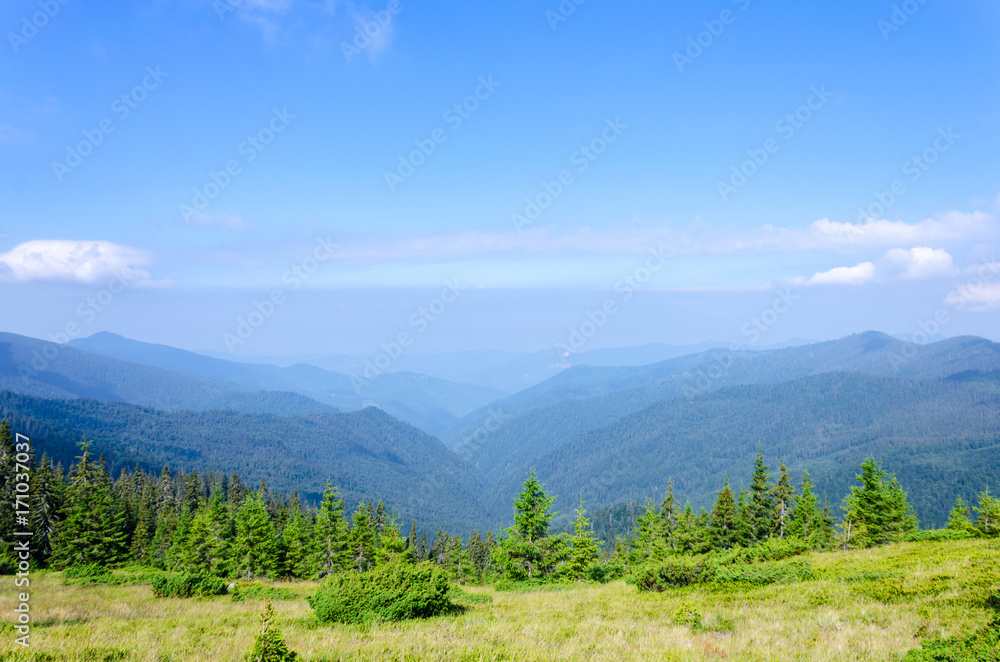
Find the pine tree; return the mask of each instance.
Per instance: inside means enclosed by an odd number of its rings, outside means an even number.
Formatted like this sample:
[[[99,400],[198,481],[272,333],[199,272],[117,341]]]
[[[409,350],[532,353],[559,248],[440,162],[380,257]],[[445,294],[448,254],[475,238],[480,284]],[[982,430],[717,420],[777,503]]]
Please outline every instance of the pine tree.
[[[668,483],[667,492],[660,508],[660,516],[663,522],[668,547],[672,550],[677,550],[677,545],[675,539],[675,535],[678,525],[680,514],[680,507],[674,496],[674,487],[671,479]]]
[[[785,538],[792,516],[792,512],[795,500],[795,490],[788,474],[786,465],[782,462],[779,467],[779,479],[773,490],[774,512],[772,516],[774,527],[772,534],[779,538]]]
[[[416,552],[415,559],[418,562],[428,560],[430,554],[430,550],[427,539],[426,532],[421,534],[421,538]]]
[[[567,578],[578,580],[586,577],[589,568],[599,557],[600,544],[592,530],[590,521],[586,515],[581,496],[580,504],[576,511],[576,518],[574,522],[574,532],[570,539],[572,550],[569,558],[562,571]]]
[[[62,478],[44,452],[31,480],[31,508],[29,516],[30,526],[33,533],[31,544],[32,552],[37,563],[41,564],[48,560],[52,552],[52,539],[57,522],[57,515],[61,507]]]
[[[1000,500],[990,495],[988,489],[979,494],[979,504],[974,509],[977,514],[977,518],[975,523],[975,527],[979,534],[984,537],[996,537],[1000,536]]]
[[[271,602],[265,602],[262,618],[261,631],[256,635],[252,649],[243,657],[244,662],[294,662],[300,659],[296,653],[288,648],[283,636],[273,623],[275,616]]]
[[[630,546],[632,554],[631,563],[640,564],[649,561],[661,561],[668,555],[667,538],[666,528],[661,513],[657,512],[651,500],[647,500],[644,513],[636,521],[636,534]]]
[[[763,453],[759,450],[756,457],[747,506],[746,521],[750,528],[751,543],[760,542],[766,540],[775,528],[773,519],[775,510],[774,493],[771,483],[769,468],[764,464]]]
[[[749,502],[749,493],[741,486],[737,500],[736,510],[737,516],[736,536],[734,540],[734,545],[745,546],[751,546],[754,542],[754,527],[753,514]]]
[[[14,531],[16,530],[15,496],[16,456],[16,447],[10,424],[5,418],[0,423],[0,541],[3,545],[0,549],[0,573],[7,574],[13,573],[18,564],[18,560],[13,550]]]
[[[156,529],[155,502],[156,487],[151,483],[146,483],[139,499],[136,525],[134,529],[130,546],[129,557],[133,562],[143,565],[151,564],[152,544]]]
[[[125,560],[125,551],[124,510],[122,504],[114,496],[110,479],[103,465],[103,457],[97,464],[91,460],[88,444],[85,439],[81,445],[82,453],[76,466],[72,468],[63,509],[63,518],[56,526],[52,539],[53,550],[52,563],[53,567],[60,569],[76,565],[97,564],[104,566],[113,565]]]
[[[718,549],[727,549],[736,545],[739,539],[737,506],[727,478],[722,491],[718,494],[715,505],[710,516],[710,534],[712,547]]]
[[[352,517],[353,524],[348,536],[347,547],[350,562],[357,571],[363,572],[373,567],[375,563],[376,538],[371,528],[371,517],[369,504],[361,502]]]
[[[524,484],[521,492],[515,502],[515,528],[519,536],[529,543],[537,541],[546,536],[549,524],[555,513],[549,511],[555,497],[548,496],[532,471]]]
[[[418,545],[418,541],[416,523],[414,518],[411,524],[411,529],[409,534],[407,538],[407,548],[413,551],[414,555],[416,555]],[[423,560],[418,558],[417,558],[416,561]]]
[[[192,521],[185,544],[188,567],[190,572],[207,573],[216,576],[225,576],[229,570],[229,552],[230,542],[228,534],[229,524],[229,513],[227,505],[223,499],[221,487],[217,487],[213,492],[211,500],[201,502]]]
[[[450,538],[442,529],[439,529],[431,546],[429,552],[430,560],[434,563],[440,565],[445,565],[447,561]]]
[[[263,490],[247,495],[236,515],[236,535],[232,547],[233,569],[238,575],[249,578],[273,574],[276,569],[276,532],[265,505]]]
[[[970,516],[970,509],[959,495],[947,521],[946,529],[951,530],[968,532],[974,529]]]
[[[804,471],[800,489],[801,493],[794,498],[794,506],[787,528],[788,535],[800,538],[816,546],[822,546],[825,542],[822,535],[822,513],[819,508],[808,471]]]
[[[350,565],[347,555],[347,524],[344,518],[345,504],[328,479],[316,519],[312,544],[313,551],[309,566],[311,576],[324,577],[347,569]]]
[[[857,475],[861,486],[852,486],[844,505],[845,515],[843,522],[841,540],[845,547],[866,547],[900,541],[907,534],[916,529],[917,524],[911,508],[906,501],[906,496],[895,477],[890,477],[873,458],[868,458],[861,464],[861,473]]]
[[[548,496],[532,470],[514,504],[515,509],[514,524],[508,531],[509,536],[493,549],[491,559],[509,579],[517,580],[550,576],[570,552],[563,537],[547,536],[549,523],[555,514],[549,510],[555,498]]]
[[[294,577],[306,577],[310,575],[310,566],[311,523],[305,517],[298,500],[294,499],[289,509],[289,518],[283,529],[281,537],[284,551],[283,566],[284,575]]]

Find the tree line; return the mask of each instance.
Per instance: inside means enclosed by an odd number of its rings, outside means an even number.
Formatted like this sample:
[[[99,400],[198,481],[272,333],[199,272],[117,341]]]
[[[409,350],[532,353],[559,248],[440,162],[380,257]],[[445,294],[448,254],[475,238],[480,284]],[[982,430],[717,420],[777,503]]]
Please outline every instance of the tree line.
[[[836,522],[829,503],[819,503],[807,473],[796,489],[782,464],[776,483],[759,452],[749,486],[735,494],[726,479],[711,511],[694,512],[689,503],[681,506],[670,483],[661,504],[648,501],[634,534],[605,551],[594,533],[581,499],[571,533],[550,532],[553,500],[532,472],[514,503],[514,524],[496,535],[474,531],[465,538],[439,530],[431,542],[413,523],[405,538],[393,513],[381,502],[362,502],[349,514],[337,488],[328,483],[317,506],[304,503],[297,495],[270,490],[263,482],[253,490],[234,473],[172,473],[166,466],[158,476],[137,468],[112,478],[102,457],[95,458],[85,441],[76,462],[67,471],[44,455],[32,463],[27,521],[18,522],[9,504],[0,514],[0,534],[5,542],[0,558],[0,571],[9,573],[18,565],[12,549],[13,531],[31,529],[33,562],[57,569],[91,565],[105,566],[138,565],[169,571],[225,577],[321,578],[349,571],[362,573],[387,563],[429,561],[443,568],[451,580],[464,583],[492,580],[604,580],[623,572],[626,567],[678,555],[690,555],[753,545],[772,539],[796,538],[817,549],[864,547],[902,541],[917,530],[917,521],[899,482],[871,459],[865,461]],[[947,527],[971,535],[1000,535],[1000,501],[983,491],[977,506],[971,509],[959,499]],[[0,422],[0,493],[6,505],[14,502],[16,452],[9,424]]]

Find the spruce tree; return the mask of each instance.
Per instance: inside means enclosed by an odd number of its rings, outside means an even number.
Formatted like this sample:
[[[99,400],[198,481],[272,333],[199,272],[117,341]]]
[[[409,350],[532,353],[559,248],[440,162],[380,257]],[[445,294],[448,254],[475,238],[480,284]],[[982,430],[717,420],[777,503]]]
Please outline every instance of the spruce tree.
[[[233,569],[238,575],[248,578],[270,575],[276,571],[276,533],[264,502],[263,490],[250,493],[246,496],[236,515],[236,535],[232,545],[232,555]]]
[[[562,537],[548,536],[548,526],[554,514],[549,510],[555,498],[548,496],[532,470],[514,504],[515,509],[514,524],[508,531],[509,536],[494,548],[491,559],[501,569],[508,578],[515,580],[540,578],[549,576],[568,555],[569,550]]]
[[[973,530],[973,525],[970,516],[970,509],[959,495],[947,521],[946,529],[951,530],[967,532]]]
[[[33,533],[31,544],[33,556],[38,564],[45,563],[52,554],[52,540],[57,522],[57,516],[61,506],[62,478],[44,452],[31,480],[31,508],[29,516],[30,526]]]
[[[804,471],[800,487],[800,494],[794,497],[794,506],[787,527],[787,534],[809,542],[814,546],[821,546],[825,543],[822,533],[822,514],[813,490],[813,485],[809,476],[808,471]]]
[[[786,465],[782,462],[779,467],[779,479],[773,490],[774,511],[772,517],[773,527],[772,534],[779,538],[785,538],[790,523],[795,500],[795,490],[787,471]]]
[[[288,647],[283,636],[274,624],[275,616],[271,602],[265,602],[262,618],[261,631],[255,636],[253,647],[243,658],[243,662],[295,662],[300,659],[297,654]]]
[[[124,561],[126,536],[124,529],[125,514],[123,506],[113,493],[111,481],[103,464],[103,458],[98,462],[92,461],[88,444],[85,439],[81,445],[82,453],[76,466],[72,467],[63,508],[63,518],[56,526],[52,538],[53,551],[52,566],[61,569],[76,565],[95,564],[110,566]]]
[[[976,529],[981,536],[990,538],[1000,536],[1000,500],[990,495],[988,489],[979,494],[979,503],[974,509],[977,514],[977,518],[975,524]]]
[[[727,479],[725,479],[723,490],[719,492],[713,509],[710,516],[710,535],[712,547],[718,549],[728,549],[738,544],[739,536],[739,525],[736,501]]]
[[[656,510],[651,499],[646,501],[644,514],[640,515],[636,522],[637,531],[630,546],[632,555],[631,562],[635,564],[639,564],[649,561],[661,561],[668,555],[669,551],[667,544],[667,533],[663,517]]]
[[[535,542],[546,536],[549,524],[555,513],[549,511],[555,497],[548,496],[532,470],[529,477],[525,482],[515,504],[515,528],[519,536],[529,543]]]
[[[570,539],[570,544],[572,548],[569,558],[563,569],[564,575],[571,579],[579,580],[586,578],[589,567],[599,558],[600,544],[592,529],[590,521],[586,515],[581,496],[580,504],[576,511],[576,517],[574,521],[574,532]]]
[[[672,550],[677,550],[677,545],[675,539],[675,535],[678,525],[678,521],[681,514],[679,504],[674,496],[674,488],[672,480],[669,480],[666,494],[660,508],[660,516],[663,522],[667,545]]]
[[[868,458],[861,464],[861,473],[856,476],[861,486],[852,486],[844,505],[845,515],[843,522],[841,540],[845,547],[866,547],[900,541],[909,533],[916,530],[917,524],[911,508],[906,501],[906,496],[895,477],[890,477],[873,458]]]
[[[756,457],[749,495],[747,502],[747,513],[745,520],[750,529],[750,543],[765,541],[775,529],[774,522],[775,504],[769,469],[764,463],[762,451],[759,450]]]
[[[369,504],[361,502],[352,517],[352,525],[347,542],[347,549],[351,565],[358,571],[363,572],[370,569],[374,566],[376,558],[376,538],[371,528],[371,515]]]
[[[283,529],[281,537],[284,551],[283,566],[283,574],[292,577],[307,577],[311,574],[310,565],[312,526],[305,516],[298,501],[294,500],[290,507],[289,518]]]
[[[317,513],[312,544],[313,551],[309,566],[311,576],[324,577],[346,569],[351,566],[347,556],[347,523],[344,518],[345,504],[328,479],[320,506]]]

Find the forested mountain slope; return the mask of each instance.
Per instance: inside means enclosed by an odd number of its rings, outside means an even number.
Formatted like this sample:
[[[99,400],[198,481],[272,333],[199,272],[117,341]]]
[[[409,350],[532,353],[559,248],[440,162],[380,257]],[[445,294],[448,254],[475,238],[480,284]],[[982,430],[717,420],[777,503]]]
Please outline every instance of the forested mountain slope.
[[[593,509],[630,499],[661,498],[668,480],[673,479],[677,495],[706,508],[724,476],[747,476],[758,448],[762,449],[772,466],[784,460],[796,479],[808,468],[820,494],[839,504],[862,458],[873,455],[900,478],[925,525],[942,525],[957,495],[968,497],[987,486],[1000,485],[1000,393],[996,376],[985,381],[913,380],[848,373],[832,373],[774,385],[749,385],[732,387],[690,398],[662,401],[606,427],[585,433],[531,463],[552,493],[559,495],[558,507],[568,513],[581,494]],[[499,503],[507,502],[528,470],[527,466],[501,480],[495,493]]]
[[[479,475],[449,452],[439,440],[374,408],[345,413],[281,416],[230,411],[163,411],[115,402],[103,402],[89,399],[47,400],[0,391],[0,418],[9,418],[15,431],[30,435],[37,452],[45,452],[68,466],[85,434],[92,443],[92,452],[103,453],[114,471],[135,465],[156,472],[166,465],[175,470],[237,472],[253,487],[263,479],[270,487],[284,491],[295,490],[309,499],[317,500],[328,478],[339,486],[348,503],[355,506],[359,500],[383,498],[406,522],[415,517],[422,528],[464,531],[493,524],[489,513],[478,502],[483,489]]]
[[[0,333],[0,389],[46,398],[66,398],[83,397],[109,401],[119,401],[167,410],[184,409],[198,410],[213,409],[231,409],[248,412],[267,412],[279,414],[299,414],[337,411],[334,407],[296,393],[262,390],[256,387],[201,377],[109,357],[75,348],[8,333]]]
[[[349,376],[311,365],[300,364],[284,367],[219,359],[167,346],[136,341],[109,332],[101,332],[91,336],[71,341],[73,347],[128,361],[174,370],[204,378],[231,382],[249,388],[300,393],[322,403],[345,409],[356,409],[373,403],[396,417],[437,435],[474,409],[505,395],[502,390],[451,382],[408,372],[386,373],[360,383],[357,389]]]

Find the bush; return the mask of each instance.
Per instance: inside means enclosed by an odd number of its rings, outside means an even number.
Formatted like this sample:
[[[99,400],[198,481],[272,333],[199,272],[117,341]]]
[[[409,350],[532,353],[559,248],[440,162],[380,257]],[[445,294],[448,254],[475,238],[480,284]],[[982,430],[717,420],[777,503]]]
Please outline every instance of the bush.
[[[737,547],[728,550],[715,552],[711,556],[714,563],[718,566],[738,564],[748,564],[782,560],[807,553],[813,548],[809,543],[797,538],[771,538],[747,548]]]
[[[84,565],[72,566],[64,570],[62,576],[64,579],[77,580],[100,578],[108,576],[112,574],[108,568],[97,564],[86,564]]]
[[[904,658],[902,662],[986,662],[1000,660],[1000,620],[996,620],[969,635],[952,637],[927,644],[921,649],[912,651]]]
[[[706,582],[712,580],[712,572],[701,562],[688,558],[677,558],[666,562],[653,565],[645,565],[636,570],[630,578],[630,582],[635,584],[640,591],[650,591],[661,592],[669,588],[680,587],[696,583]]]
[[[306,599],[321,622],[359,623],[375,620],[397,621],[412,618],[423,618],[437,615],[455,607],[449,596],[449,586],[445,573],[429,561],[414,565],[396,562],[361,573],[347,571],[329,577],[314,596]]]
[[[274,587],[258,582],[246,582],[239,583],[230,590],[229,593],[233,602],[240,602],[244,600],[293,600],[298,597],[294,592],[288,589]]]
[[[724,567],[716,569],[712,581],[720,583],[743,583],[755,585],[765,585],[777,583],[790,583],[812,579],[814,575],[812,568],[807,562],[794,562],[783,565],[763,564]]]
[[[624,576],[624,565],[621,560],[610,560],[606,562],[595,562],[588,566],[586,573],[586,578],[590,581],[601,583],[605,583],[619,579]]]
[[[226,594],[227,590],[227,581],[213,576],[193,574],[163,574],[152,579],[151,584],[153,595],[160,598],[171,597],[183,598],[204,597]]]
[[[944,529],[940,530],[933,530],[917,531],[910,534],[903,540],[906,542],[936,542],[953,541],[967,539],[975,537],[971,532],[961,530]]]

